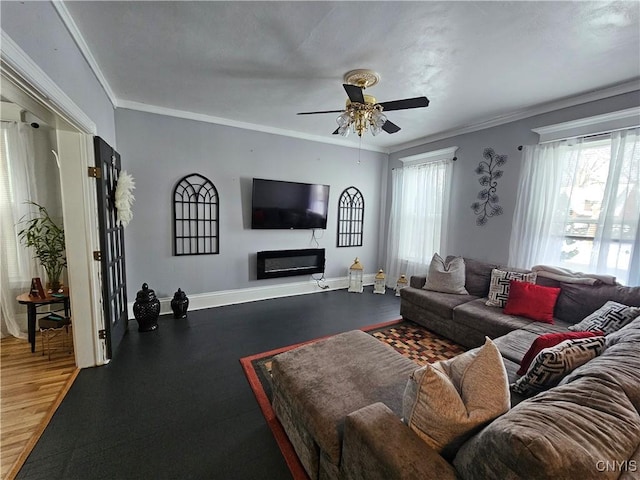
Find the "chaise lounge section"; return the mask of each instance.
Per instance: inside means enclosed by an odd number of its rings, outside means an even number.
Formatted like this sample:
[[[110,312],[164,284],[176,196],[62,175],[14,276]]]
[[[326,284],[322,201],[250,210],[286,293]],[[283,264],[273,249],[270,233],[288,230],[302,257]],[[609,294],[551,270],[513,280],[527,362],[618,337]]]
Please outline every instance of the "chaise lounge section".
[[[402,419],[406,381],[418,366],[375,338],[361,331],[348,332],[275,356],[273,363],[273,408],[311,479],[455,479],[502,479],[636,478],[640,465],[640,316],[625,327],[602,340],[604,352],[565,377],[559,385],[528,398],[511,392],[511,409],[477,431],[455,451],[439,452],[424,441]],[[640,287],[594,286],[563,284],[554,313],[555,324],[544,324],[527,318],[507,315],[501,309],[485,305],[491,271],[496,265],[466,259],[467,273],[465,286],[469,294],[464,296],[423,290],[424,278],[411,277],[411,286],[401,290],[401,313],[405,317],[476,351],[486,336],[493,338],[510,384],[520,378],[516,373],[523,356],[534,340],[544,333],[563,331],[612,299],[628,305],[640,306]]]

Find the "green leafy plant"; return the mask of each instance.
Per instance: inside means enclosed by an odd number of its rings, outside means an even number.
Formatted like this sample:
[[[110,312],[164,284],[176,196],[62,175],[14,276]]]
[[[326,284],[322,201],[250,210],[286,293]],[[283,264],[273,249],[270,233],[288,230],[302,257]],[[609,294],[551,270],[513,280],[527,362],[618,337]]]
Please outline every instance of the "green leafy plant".
[[[63,228],[58,226],[52,219],[46,209],[46,208],[34,202],[27,202],[38,209],[31,219],[21,219],[20,223],[25,225],[23,229],[19,231],[18,236],[23,245],[34,250],[35,256],[46,271],[48,281],[53,288],[59,285],[62,272],[67,264],[65,253],[65,238]]]

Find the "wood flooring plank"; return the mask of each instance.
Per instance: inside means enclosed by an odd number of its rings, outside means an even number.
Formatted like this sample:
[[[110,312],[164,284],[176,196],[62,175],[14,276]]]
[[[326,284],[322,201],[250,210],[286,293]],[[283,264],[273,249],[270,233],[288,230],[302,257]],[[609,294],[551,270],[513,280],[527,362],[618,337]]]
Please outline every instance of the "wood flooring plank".
[[[79,371],[75,365],[75,356],[66,348],[62,348],[62,344],[52,342],[52,347],[57,348],[52,353],[50,361],[47,355],[42,355],[42,345],[37,331],[36,352],[32,353],[27,340],[10,337],[0,340],[0,478],[4,480],[13,480],[47,425]]]

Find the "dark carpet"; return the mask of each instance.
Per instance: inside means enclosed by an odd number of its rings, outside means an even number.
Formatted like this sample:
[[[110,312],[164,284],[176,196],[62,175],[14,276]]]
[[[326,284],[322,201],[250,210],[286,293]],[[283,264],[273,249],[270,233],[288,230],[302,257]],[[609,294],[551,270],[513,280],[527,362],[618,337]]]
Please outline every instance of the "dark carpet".
[[[190,312],[187,319],[175,320],[170,316],[160,317],[158,330],[140,334],[133,320],[115,359],[107,366],[83,369],[18,475],[17,479],[110,479],[288,479],[291,475],[242,370],[239,359],[253,354],[399,318],[399,299],[390,291],[385,295],[374,295],[370,286],[363,294],[348,293],[343,290],[261,301]]]

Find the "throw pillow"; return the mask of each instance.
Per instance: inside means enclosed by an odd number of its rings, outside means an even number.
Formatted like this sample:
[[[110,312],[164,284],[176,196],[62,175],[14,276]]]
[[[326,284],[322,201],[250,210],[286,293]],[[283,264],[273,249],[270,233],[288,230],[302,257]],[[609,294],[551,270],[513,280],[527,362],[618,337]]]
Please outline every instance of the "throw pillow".
[[[511,279],[508,298],[504,310],[505,314],[522,316],[536,321],[553,324],[554,322],[554,309],[556,302],[561,290],[560,288],[540,286],[532,283],[522,282]]]
[[[629,306],[613,301],[607,301],[602,307],[586,317],[580,323],[567,327],[572,331],[594,331],[598,330],[603,331],[605,335],[615,332],[632,321],[640,315],[640,307],[635,307]]]
[[[525,374],[534,358],[544,349],[552,347],[568,339],[588,338],[602,335],[602,332],[568,332],[564,333],[551,333],[540,335],[532,344],[521,360],[519,369],[516,373],[521,376]]]
[[[466,352],[448,360],[427,365],[413,372],[407,384],[403,399],[403,418],[406,424],[421,438],[434,449],[446,456],[454,452],[476,429],[510,409],[510,395],[507,375],[501,355],[494,343],[487,337],[483,347]]]
[[[463,257],[454,257],[445,262],[436,252],[433,257],[430,265],[427,279],[423,289],[428,290],[446,293],[459,294],[467,295],[468,293],[465,287],[465,265]]]
[[[528,273],[505,271],[498,269],[492,269],[490,287],[486,305],[503,308],[506,304],[509,294],[510,280],[515,280],[534,284],[538,275],[534,272]]]
[[[602,353],[605,341],[604,335],[588,338],[566,340],[552,347],[544,349],[538,353],[524,376],[517,380],[511,387],[512,391],[521,395],[530,396],[555,386],[569,373]]]

